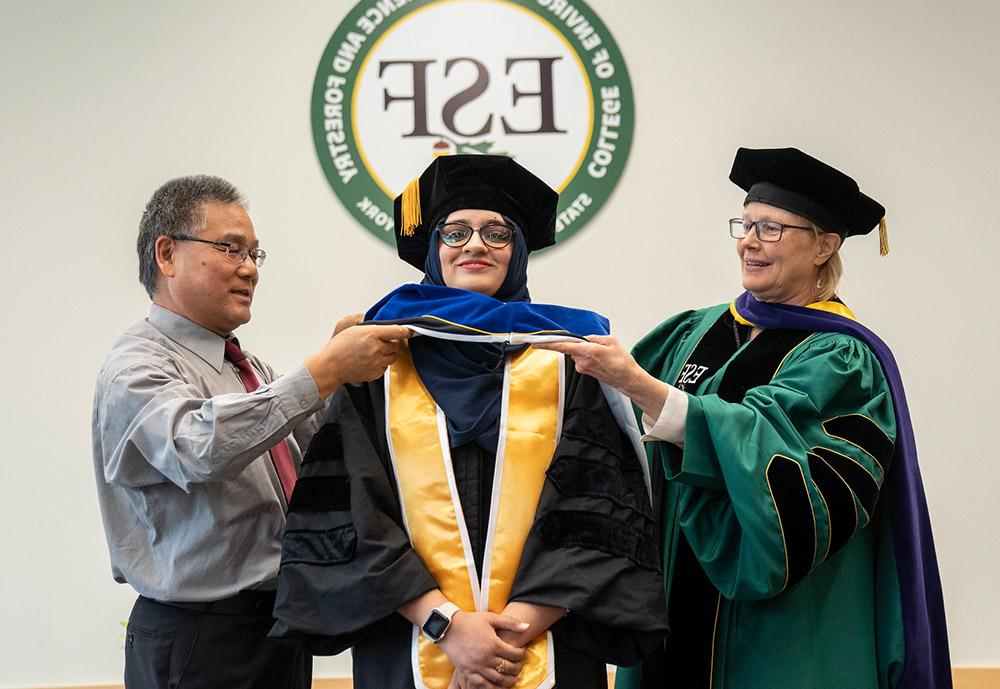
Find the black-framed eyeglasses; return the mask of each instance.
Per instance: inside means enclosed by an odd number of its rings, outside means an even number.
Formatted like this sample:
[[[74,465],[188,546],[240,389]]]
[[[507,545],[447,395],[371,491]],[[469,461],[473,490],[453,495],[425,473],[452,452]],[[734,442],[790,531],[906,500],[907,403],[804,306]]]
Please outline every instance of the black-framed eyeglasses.
[[[512,242],[514,235],[514,228],[500,222],[490,222],[478,228],[474,228],[465,223],[459,222],[443,223],[439,228],[439,235],[443,243],[451,247],[462,247],[470,241],[473,232],[478,233],[482,242],[488,247],[500,249],[507,246]]]
[[[753,221],[740,218],[731,218],[729,222],[731,238],[743,239],[754,229],[759,240],[765,242],[776,242],[781,239],[783,232],[786,228],[813,230],[813,227],[790,225],[767,220]]]
[[[190,241],[203,243],[212,245],[220,251],[224,252],[228,260],[235,264],[242,264],[248,257],[259,267],[263,266],[267,256],[267,252],[259,248],[250,248],[238,242],[227,242],[208,240],[199,238],[189,235],[169,235],[174,239],[182,241]]]

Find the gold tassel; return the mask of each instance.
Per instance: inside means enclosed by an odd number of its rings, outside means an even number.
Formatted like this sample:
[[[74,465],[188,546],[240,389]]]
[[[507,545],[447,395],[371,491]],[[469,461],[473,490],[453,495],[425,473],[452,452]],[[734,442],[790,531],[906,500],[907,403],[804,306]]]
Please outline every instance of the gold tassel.
[[[420,226],[422,222],[419,187],[419,177],[411,181],[404,190],[402,195],[401,206],[402,220],[400,228],[400,236],[411,237],[415,234],[416,228]]]
[[[886,221],[884,216],[879,223],[880,256],[886,256],[889,252],[889,248]]]

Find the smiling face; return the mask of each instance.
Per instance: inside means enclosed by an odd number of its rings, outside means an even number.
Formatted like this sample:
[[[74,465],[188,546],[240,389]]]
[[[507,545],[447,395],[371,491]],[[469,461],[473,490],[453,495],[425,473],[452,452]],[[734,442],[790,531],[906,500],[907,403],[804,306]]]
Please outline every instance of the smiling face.
[[[486,246],[477,232],[473,232],[467,243],[460,247],[450,247],[443,243],[439,243],[439,255],[444,281],[447,286],[476,292],[492,297],[504,283],[512,253],[513,243],[499,249]],[[500,214],[493,211],[470,209],[464,209],[450,213],[444,222],[461,222],[478,229],[491,222],[505,222]]]
[[[735,242],[740,259],[743,287],[760,301],[804,306],[816,301],[816,288],[820,268],[840,246],[840,237],[833,233],[816,233],[810,230],[786,228],[778,242],[761,242],[754,230]],[[767,220],[787,225],[812,226],[808,219],[776,207],[753,201],[744,207],[743,220],[758,221]]]
[[[221,336],[226,336],[238,326],[250,321],[252,299],[259,276],[258,268],[251,258],[236,265],[217,247],[199,242],[181,241],[161,236],[156,242],[156,256],[161,273],[159,287],[154,298],[155,302]],[[237,204],[223,203],[208,203],[204,205],[205,228],[195,235],[200,239],[224,242],[236,242],[255,249],[258,245],[253,226],[245,210]]]

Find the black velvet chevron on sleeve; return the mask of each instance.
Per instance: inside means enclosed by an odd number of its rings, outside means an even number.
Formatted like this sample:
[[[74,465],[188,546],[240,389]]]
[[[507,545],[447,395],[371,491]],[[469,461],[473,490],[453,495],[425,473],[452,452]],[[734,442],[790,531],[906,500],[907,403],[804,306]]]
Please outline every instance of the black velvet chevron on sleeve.
[[[812,453],[819,456],[830,468],[838,474],[849,487],[858,500],[869,518],[873,513],[879,496],[879,485],[875,478],[860,464],[849,457],[824,447],[813,447]]]
[[[843,440],[859,448],[872,457],[882,470],[884,476],[890,465],[894,447],[892,439],[871,419],[860,414],[849,414],[831,419],[823,422],[823,429],[829,435]]]
[[[297,482],[289,508],[288,523],[284,537],[281,561],[283,565],[306,564],[321,566],[331,566],[350,561],[355,555],[357,536],[353,523],[345,522],[338,512],[350,512],[350,490],[347,476],[313,476],[301,477]]]
[[[344,475],[335,476],[304,476],[297,481],[289,508],[289,512],[345,511],[350,509],[350,487],[348,477]]]
[[[766,473],[768,483],[780,523],[787,564],[785,588],[799,581],[810,571],[815,557],[817,540],[814,516],[804,474],[800,465],[790,458],[777,455],[769,463]]]
[[[327,419],[313,437],[308,449],[303,458],[303,475],[308,475],[310,465],[321,463],[336,463],[343,464],[343,451],[340,425],[328,416]]]
[[[653,543],[619,521],[600,514],[589,512],[570,510],[552,510],[539,519],[537,528],[540,535],[551,548],[579,548],[599,550],[609,554],[626,558],[639,567],[655,571],[660,569],[659,551]]]
[[[850,488],[840,475],[835,471],[817,454],[807,453],[811,477],[826,505],[830,528],[829,541],[826,547],[825,558],[836,552],[847,543],[857,528],[858,520],[856,504]]]

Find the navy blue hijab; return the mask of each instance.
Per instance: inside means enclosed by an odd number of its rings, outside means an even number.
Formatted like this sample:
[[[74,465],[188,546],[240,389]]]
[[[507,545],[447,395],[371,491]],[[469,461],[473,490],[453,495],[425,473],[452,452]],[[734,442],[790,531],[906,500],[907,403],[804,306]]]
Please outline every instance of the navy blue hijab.
[[[490,453],[496,453],[499,436],[499,424],[505,355],[512,350],[511,346],[489,343],[463,342],[432,337],[417,337],[410,340],[410,348],[418,374],[432,397],[446,416],[450,443],[453,448],[474,442]],[[505,279],[493,298],[507,302],[531,302],[527,281],[528,249],[521,229],[505,215],[503,220],[514,229],[511,257]],[[425,263],[422,284],[445,286],[439,254],[439,231],[435,222]]]

